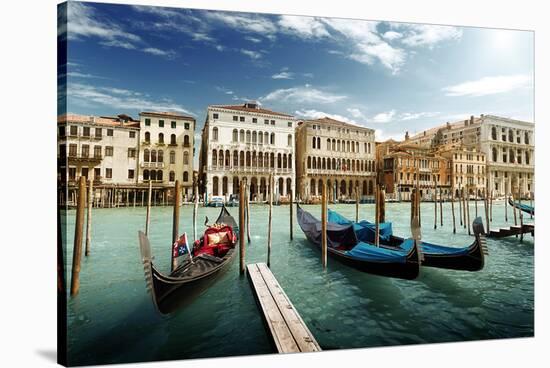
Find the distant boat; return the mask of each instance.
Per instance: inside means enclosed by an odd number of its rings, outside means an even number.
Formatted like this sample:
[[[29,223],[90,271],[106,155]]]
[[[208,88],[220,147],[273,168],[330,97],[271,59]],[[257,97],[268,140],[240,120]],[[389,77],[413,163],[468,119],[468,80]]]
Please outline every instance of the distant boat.
[[[533,215],[534,216],[535,215],[535,211],[534,206],[530,206],[526,204],[520,203],[516,201],[513,201],[511,197],[510,199],[509,197],[508,202],[511,206],[516,208],[522,211]]]
[[[421,260],[421,253],[415,241],[410,238],[410,250],[406,252],[379,247],[358,240],[352,225],[347,225],[332,223],[327,223],[327,253],[333,258],[345,264],[361,271],[377,275],[407,279],[414,279],[418,276]],[[309,241],[320,248],[322,236],[321,222],[308,212],[297,206],[297,219],[300,226]]]
[[[224,198],[219,196],[212,196],[207,205],[209,207],[223,207],[224,205]]]
[[[193,300],[211,285],[228,267],[236,253],[235,246],[237,241],[238,225],[225,207],[222,207],[220,214],[214,226],[209,226],[201,239],[196,241],[192,251],[193,259],[188,258],[172,272],[168,275],[163,274],[154,265],[149,241],[146,235],[140,231],[139,236],[141,256],[144,267],[145,277],[148,291],[151,293],[154,305],[163,314],[169,313]]]
[[[422,241],[420,243],[420,248],[424,257],[422,264],[424,266],[450,269],[472,271],[478,271],[483,269],[485,254],[488,254],[482,221],[480,217],[474,219],[473,226],[475,240],[469,246],[463,247],[452,247],[433,244]],[[375,233],[375,224],[364,220],[357,223],[350,220],[336,212],[328,209],[328,222],[344,225],[352,225],[357,236],[358,240],[369,243],[374,243]],[[394,250],[409,251],[410,245],[409,241],[393,235],[392,226],[390,222],[379,223],[379,243],[381,247]]]

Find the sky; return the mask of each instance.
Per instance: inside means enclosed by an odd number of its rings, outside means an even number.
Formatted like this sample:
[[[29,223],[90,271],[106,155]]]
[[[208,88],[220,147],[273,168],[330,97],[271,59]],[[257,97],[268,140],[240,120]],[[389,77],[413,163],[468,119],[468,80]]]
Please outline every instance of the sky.
[[[136,118],[141,110],[172,111],[194,116],[197,121],[197,138],[204,124],[207,106],[217,104],[240,104],[254,99],[265,108],[308,119],[326,116],[375,129],[377,141],[392,138],[402,140],[406,131],[412,134],[434,126],[467,118],[471,115],[490,114],[534,122],[534,33],[523,31],[332,18],[209,11],[159,7],[70,2],[65,10],[58,13],[58,40],[67,40],[67,57],[62,47],[58,53],[58,112],[105,116],[125,113]]]

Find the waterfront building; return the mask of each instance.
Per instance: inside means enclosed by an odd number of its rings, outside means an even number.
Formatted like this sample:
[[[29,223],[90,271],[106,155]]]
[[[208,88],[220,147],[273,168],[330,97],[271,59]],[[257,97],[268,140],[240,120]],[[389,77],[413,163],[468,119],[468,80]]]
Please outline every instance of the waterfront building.
[[[481,115],[480,117],[453,123],[448,123],[419,133],[409,138],[409,143],[425,146],[436,146],[447,144],[458,143],[468,147],[474,147],[485,154],[488,185],[488,190],[492,191],[494,195],[501,196],[509,192],[519,193],[525,196],[534,192],[534,124],[528,122],[491,115]]]
[[[320,119],[299,121],[296,130],[296,166],[297,188],[300,198],[306,201],[316,201],[322,193],[322,185],[324,179],[331,191],[330,200],[338,200],[353,199],[356,187],[362,199],[373,195],[376,177],[375,154],[375,135],[373,129],[351,124],[330,118],[326,117]]]
[[[441,147],[438,152],[444,157],[448,159],[450,164],[450,169],[448,172],[451,184],[451,189],[457,198],[460,196],[460,190],[463,189],[471,196],[478,198],[482,197],[485,193],[486,181],[486,156],[484,152],[478,151],[474,146],[470,148],[455,144]]]
[[[111,185],[128,186],[135,185],[137,181],[139,141],[139,122],[127,115],[119,115],[115,117],[101,117],[69,114],[65,114],[58,117],[58,150],[59,176],[63,183],[66,179],[69,186],[74,186],[80,177],[93,178],[95,186],[107,186]]]
[[[151,180],[156,187],[173,188],[176,179],[180,180],[184,196],[192,196],[195,118],[172,112],[140,112],[140,163],[139,182],[147,182]]]
[[[384,142],[377,147],[378,155],[382,161],[382,182],[386,189],[387,197],[396,200],[410,200],[412,189],[418,185],[420,194],[422,200],[433,200],[435,191],[437,188],[437,194],[441,193],[444,199],[449,198],[451,187],[451,178],[448,173],[450,168],[449,160],[430,148],[405,142],[399,142],[392,141]]]
[[[238,193],[241,180],[246,179],[250,187],[250,200],[255,201],[266,201],[268,184],[270,172],[274,175],[275,183],[274,189],[278,196],[286,197],[294,185],[295,180],[294,165],[294,132],[296,120],[292,115],[273,111],[260,107],[257,103],[250,102],[240,105],[208,105],[206,119],[201,138],[201,149],[199,155],[199,172],[201,183],[201,193],[209,196],[227,196]]]

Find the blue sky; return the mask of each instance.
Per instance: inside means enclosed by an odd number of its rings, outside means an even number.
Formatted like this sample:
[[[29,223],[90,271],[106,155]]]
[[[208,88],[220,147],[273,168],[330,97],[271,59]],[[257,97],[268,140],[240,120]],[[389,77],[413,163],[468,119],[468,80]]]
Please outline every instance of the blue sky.
[[[402,139],[405,131],[414,133],[435,125],[483,113],[533,121],[533,32],[327,18],[209,11],[141,6],[70,2],[67,9],[68,26],[59,28],[59,37],[68,39],[68,61],[59,65],[59,75],[67,77],[67,111],[80,114],[109,115],[124,113],[137,117],[138,111],[151,110],[175,111],[196,116],[200,134],[208,104],[240,104],[246,100],[256,100],[267,108],[292,114],[300,118],[314,118],[327,116],[376,129],[377,140],[391,138]]]

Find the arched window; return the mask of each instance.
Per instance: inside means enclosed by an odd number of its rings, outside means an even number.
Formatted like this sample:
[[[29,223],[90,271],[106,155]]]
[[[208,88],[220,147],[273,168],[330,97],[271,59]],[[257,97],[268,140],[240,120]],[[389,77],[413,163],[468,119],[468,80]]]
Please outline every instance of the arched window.
[[[239,156],[238,151],[235,150],[233,153],[233,167],[235,167],[235,168],[239,166],[238,160]]]
[[[264,165],[263,159],[264,160],[263,156],[263,152],[259,152],[258,157],[258,167],[262,168]]]
[[[282,167],[282,160],[281,153],[278,153],[277,158],[277,168],[281,169]]]
[[[158,162],[161,163],[163,162],[163,152],[164,151],[160,150],[158,152]]]
[[[242,143],[244,143],[245,139],[245,134],[244,130],[241,129],[239,133],[239,141]]]
[[[497,140],[497,131],[496,127],[492,127],[491,132],[491,136],[493,140]]]
[[[145,149],[144,152],[144,162],[149,162],[150,160],[150,151],[147,149]]]
[[[215,166],[217,165],[217,152],[218,151],[214,150],[212,152],[212,165]]]
[[[169,181],[171,182],[175,181],[175,173],[174,171],[170,171],[169,174]]]
[[[320,138],[321,137],[317,137],[317,149],[321,149]]]
[[[512,149],[510,149],[509,155],[510,159],[510,163],[515,163],[515,151]]]
[[[307,168],[310,169],[311,169],[311,156],[308,156],[307,159]]]
[[[530,155],[528,151],[526,151],[525,154],[525,161],[526,165],[530,165]]]
[[[172,145],[176,145],[176,136],[175,134],[171,134],[170,139],[170,144]]]
[[[288,157],[288,168],[291,169],[292,169],[292,154],[289,154]]]
[[[310,184],[310,191],[311,195],[315,195],[317,194],[315,189],[316,185],[316,183],[315,179],[311,179]]]
[[[315,149],[317,144],[317,138],[316,140],[314,136],[313,139],[311,141],[311,148]]]
[[[184,147],[188,147],[190,146],[190,142],[189,137],[190,136],[186,135],[184,137]]]
[[[213,179],[213,193],[211,193],[215,196],[218,196],[219,194],[219,181],[218,177],[214,176]]]
[[[492,158],[493,162],[497,162],[498,160],[498,154],[497,149],[498,148],[494,147],[492,149]]]
[[[228,169],[230,166],[230,152],[231,151],[227,150],[225,152],[225,165]]]
[[[241,168],[244,168],[245,166],[245,160],[244,151],[240,151],[239,156],[239,164]]]
[[[189,180],[189,175],[187,171],[184,171],[183,174],[183,181],[186,182]]]
[[[164,142],[164,135],[163,133],[159,133],[158,136],[158,142],[159,144],[163,144]]]
[[[331,140],[329,139],[327,139],[327,150],[329,150],[330,152],[331,148]]]
[[[525,132],[524,139],[524,144],[528,145],[530,144],[529,141],[529,133],[527,132]]]
[[[175,151],[171,150],[169,156],[170,154],[170,164],[175,164]]]
[[[150,141],[150,132],[145,132],[145,142],[149,143]]]
[[[223,167],[224,163],[224,152],[225,151],[221,150],[219,152],[218,158],[219,156],[219,163],[218,163],[220,167]]]
[[[213,141],[217,141],[218,139],[218,128],[216,127],[214,127],[212,131],[212,137],[213,135],[212,139]]]
[[[246,167],[251,167],[251,155],[250,151],[246,151]]]
[[[233,134],[232,138],[233,142],[237,142],[238,140],[238,130],[236,129],[233,130]]]
[[[163,179],[163,172],[162,170],[158,170],[157,173],[157,179],[158,181],[162,181]]]
[[[275,168],[275,154],[272,152],[270,155],[270,166],[271,168]]]
[[[143,180],[149,180],[149,170],[145,169],[143,172]]]
[[[150,180],[154,181],[157,180],[157,171],[155,170],[151,170],[150,173]]]
[[[270,144],[274,145],[275,143],[275,133],[271,133],[270,142]]]
[[[183,155],[183,163],[184,165],[188,165],[189,163],[189,154],[186,150]]]
[[[252,143],[255,144],[257,143],[257,132],[255,131],[253,131],[252,136]]]
[[[246,143],[250,143],[251,141],[251,133],[248,129],[246,132]]]
[[[157,154],[156,150],[151,150],[151,162],[157,162]]]
[[[334,139],[332,139],[332,151],[335,151],[336,149],[336,140]]]
[[[508,134],[508,140],[509,142],[513,142],[513,136],[514,134],[512,129],[509,129]]]
[[[287,144],[288,146],[292,146],[293,145],[292,142],[293,144],[292,140],[292,136],[290,133],[287,138]]]

